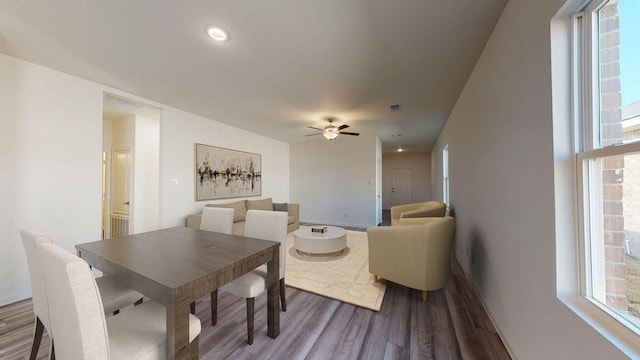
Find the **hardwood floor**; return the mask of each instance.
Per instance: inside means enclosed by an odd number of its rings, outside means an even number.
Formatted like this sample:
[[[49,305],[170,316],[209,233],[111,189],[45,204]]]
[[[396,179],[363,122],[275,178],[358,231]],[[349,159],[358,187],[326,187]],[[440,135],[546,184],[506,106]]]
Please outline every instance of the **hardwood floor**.
[[[218,326],[211,326],[210,305],[206,297],[196,307],[198,316],[202,322],[199,351],[201,359],[460,359],[510,359],[508,354],[470,284],[456,260],[452,258],[452,276],[445,288],[429,293],[428,302],[421,302],[421,292],[388,282],[387,292],[380,311],[376,312],[292,288],[287,286],[287,311],[280,314],[281,333],[276,340],[267,336],[266,293],[255,299],[255,332],[253,345],[246,344],[246,301],[226,293],[219,293],[218,306]],[[0,359],[28,359],[32,340],[34,318],[31,299],[0,307]],[[47,359],[50,339],[45,335],[37,359]]]
[[[5,306],[0,308],[0,359],[28,359],[32,344],[35,319],[31,298]],[[48,359],[50,340],[48,335],[45,330],[37,359]]]
[[[390,210],[382,210],[382,222],[379,226],[390,226],[391,224],[391,219]],[[341,225],[339,226],[347,230],[358,231],[362,231],[364,232],[368,229],[365,227],[345,226]],[[300,225],[311,226],[316,225],[320,225],[318,224],[317,224],[301,222]],[[332,225],[330,224],[324,224],[327,225]]]
[[[376,312],[288,287],[286,288],[288,311],[281,314],[281,333],[277,339],[270,339],[266,333],[266,298],[264,294],[256,298],[255,337],[253,345],[246,345],[246,317],[244,300],[225,293],[219,293],[218,326],[211,327],[209,302],[206,298],[197,305],[197,315],[202,321],[202,331],[200,339],[200,359],[510,359],[507,352],[458,264],[454,260],[452,277],[445,288],[430,293],[427,303],[420,301],[420,292],[390,283],[380,312]],[[34,317],[30,299],[0,308],[0,359],[28,359],[32,337]],[[48,358],[49,339],[45,336],[37,359]]]

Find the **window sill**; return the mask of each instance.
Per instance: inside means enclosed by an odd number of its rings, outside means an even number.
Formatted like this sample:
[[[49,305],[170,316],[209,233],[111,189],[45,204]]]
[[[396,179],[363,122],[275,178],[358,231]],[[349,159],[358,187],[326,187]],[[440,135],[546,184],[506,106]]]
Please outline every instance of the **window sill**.
[[[640,334],[626,326],[614,315],[604,310],[597,305],[582,297],[576,295],[560,296],[557,297],[571,310],[579,317],[615,346],[620,349],[623,353],[631,358],[640,358]]]

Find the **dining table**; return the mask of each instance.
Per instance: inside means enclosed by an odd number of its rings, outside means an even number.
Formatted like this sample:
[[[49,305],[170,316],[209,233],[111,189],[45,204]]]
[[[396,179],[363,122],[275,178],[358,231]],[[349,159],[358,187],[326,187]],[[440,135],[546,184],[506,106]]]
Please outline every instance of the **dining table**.
[[[117,276],[122,283],[166,307],[166,329],[167,333],[166,350],[168,359],[191,359],[191,351],[189,341],[189,322],[190,304],[233,280],[263,264],[267,264],[268,277],[267,306],[267,333],[269,337],[276,338],[280,332],[279,273],[279,242],[269,241],[242,236],[225,234],[183,227],[175,227],[75,245],[78,255],[93,267],[111,276]]]

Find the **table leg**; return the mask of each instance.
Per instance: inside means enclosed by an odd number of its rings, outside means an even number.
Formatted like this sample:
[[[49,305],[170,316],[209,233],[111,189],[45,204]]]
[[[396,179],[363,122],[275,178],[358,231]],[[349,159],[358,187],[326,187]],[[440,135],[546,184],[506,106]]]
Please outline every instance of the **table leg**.
[[[189,337],[189,322],[190,302],[189,292],[185,289],[176,289],[173,300],[168,303],[166,307],[167,344],[166,342],[167,354],[167,359],[185,360],[190,358]]]
[[[280,329],[279,323],[280,317],[280,309],[279,294],[280,290],[279,271],[279,247],[275,247],[273,254],[273,259],[267,263],[267,268],[268,272],[267,275],[269,287],[267,291],[268,321],[268,336],[275,339],[279,335]]]

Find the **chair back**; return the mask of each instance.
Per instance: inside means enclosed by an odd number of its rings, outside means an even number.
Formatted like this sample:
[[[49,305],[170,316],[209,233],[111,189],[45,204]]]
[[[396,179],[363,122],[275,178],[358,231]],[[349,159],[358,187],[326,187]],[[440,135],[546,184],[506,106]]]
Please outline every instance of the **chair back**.
[[[230,208],[204,207],[203,209],[200,229],[203,230],[228,234],[232,234],[233,229],[234,209]]]
[[[244,236],[260,239],[280,242],[280,280],[285,276],[286,268],[286,248],[287,230],[288,214],[284,212],[260,210],[248,210],[246,217]]]
[[[47,295],[45,284],[45,280],[41,269],[41,265],[36,257],[37,244],[46,243],[54,243],[50,238],[43,234],[35,232],[29,230],[21,229],[20,233],[27,259],[32,290],[32,296],[34,311],[35,315],[39,318],[42,323],[51,337],[53,337],[50,325]]]
[[[429,283],[436,288],[443,287],[448,281],[450,277],[450,267],[451,250],[454,239],[455,227],[455,219],[451,216],[437,218],[433,222],[425,223],[428,242],[428,254],[425,259],[426,267],[426,272]]]
[[[55,348],[56,358],[63,359],[77,359],[98,360],[109,359],[109,348],[108,335],[102,302],[98,288],[89,266],[85,261],[52,243],[43,243],[36,246],[37,259],[44,270],[43,275],[48,296],[48,304],[51,326],[55,335]]]

